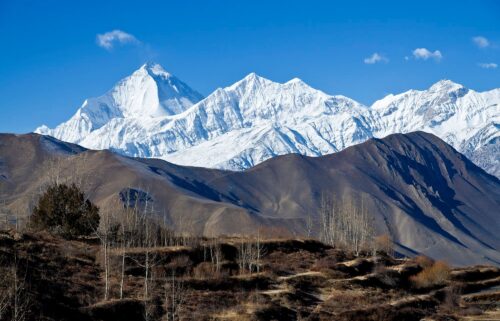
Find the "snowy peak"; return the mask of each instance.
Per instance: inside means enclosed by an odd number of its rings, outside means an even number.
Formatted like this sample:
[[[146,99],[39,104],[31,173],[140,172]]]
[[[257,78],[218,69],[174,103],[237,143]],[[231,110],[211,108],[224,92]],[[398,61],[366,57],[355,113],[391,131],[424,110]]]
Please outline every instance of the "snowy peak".
[[[489,172],[500,177],[500,170],[496,164],[495,155],[499,147],[500,139],[500,132],[495,124],[500,123],[500,97],[498,89],[484,92],[476,92],[449,80],[441,80],[434,84],[427,90],[412,90],[396,95],[389,95],[373,104],[371,109],[374,117],[371,118],[371,129],[374,136],[383,137],[393,133],[407,133],[419,130],[432,133],[441,138]]]
[[[291,85],[304,86],[311,87],[305,83],[302,79],[296,77],[296,78],[291,79],[284,84]]]
[[[354,109],[364,106],[346,97],[340,96],[330,96],[321,91],[311,87],[297,77],[284,83],[275,82],[260,76],[255,73],[251,73],[232,85],[222,89],[217,90],[199,104],[206,106],[212,106],[212,109],[221,110],[234,110],[244,122],[253,124],[261,120],[278,122],[280,125],[301,122],[301,119],[307,116],[345,112],[346,107]]]
[[[125,117],[142,117],[146,116],[153,117],[176,115],[184,111],[202,99],[202,95],[192,89],[187,85],[169,72],[165,71],[161,65],[154,63],[147,63],[142,66],[130,76],[119,82],[110,92],[119,108],[121,109]]]
[[[71,119],[52,130],[44,126],[37,128],[35,132],[62,138],[70,142],[79,143],[90,133],[117,119],[131,119],[146,120],[153,118],[172,116],[183,112],[201,100],[203,96],[176,77],[162,68],[158,63],[148,63],[143,65],[129,76],[121,80],[110,90],[102,96],[86,99],[82,105]]]
[[[319,95],[321,95],[328,96],[328,95],[321,91],[312,87],[301,79],[299,78],[293,78],[283,84],[283,86],[287,88],[291,88],[296,91],[304,91],[313,92]],[[341,96],[335,96],[338,97],[343,97]]]
[[[396,109],[412,109],[417,108],[421,111],[425,109],[430,109],[455,103],[457,99],[463,97],[471,91],[462,85],[446,79],[444,79],[435,83],[426,90],[410,90],[400,94],[390,94],[381,99],[376,101],[372,104],[371,108],[376,110],[389,109],[393,112]]]
[[[232,90],[239,90],[237,89],[251,90],[260,89],[272,86],[278,88],[278,87],[285,88],[296,87],[317,92],[321,92],[319,90],[315,89],[309,85],[299,78],[294,78],[284,83],[280,83],[272,81],[264,77],[258,75],[254,72],[252,72],[239,81],[228,87],[225,89]]]
[[[293,87],[304,90],[318,92],[322,92],[310,86],[302,80],[298,78],[294,78],[284,83],[280,83],[272,81],[264,77],[257,75],[254,71],[246,76],[242,79],[230,86],[225,88],[226,90],[251,91],[262,90],[269,87],[273,87],[277,90],[287,90]]]
[[[435,95],[443,99],[449,99],[452,103],[457,99],[466,95],[470,91],[462,85],[457,83],[455,83],[449,80],[441,80],[430,87],[427,92],[430,96]]]
[[[152,75],[159,76],[166,78],[173,77],[173,75],[165,70],[161,65],[153,62],[149,62],[144,64],[137,70],[140,71],[144,71]]]
[[[176,77],[163,69],[163,67],[155,63],[148,63],[143,65],[129,76],[118,82],[112,89],[102,96],[86,100],[82,106],[80,113],[98,114],[104,112],[110,116],[105,118],[121,117],[126,118],[132,117],[136,118],[169,116],[178,114],[184,111],[202,99],[202,95],[198,93]]]
[[[240,80],[226,88],[226,90],[242,91],[246,91],[259,90],[266,87],[277,83],[265,78],[258,75],[254,72],[252,72]]]
[[[439,81],[432,85],[429,89],[429,91],[433,92],[452,91],[461,90],[466,88],[463,85],[459,84],[447,79],[444,79]]]
[[[219,88],[205,98],[156,63],[147,63],[117,84],[103,96],[88,99],[70,120],[53,129],[42,126],[35,131],[94,149],[111,149],[129,156],[161,158],[178,164],[242,170],[275,156],[291,153],[317,156],[335,152],[373,137],[384,137],[390,134],[423,131],[435,134],[491,172],[500,176],[500,170],[494,170],[500,135],[497,125],[500,121],[500,89],[480,93],[448,80],[441,80],[424,90],[411,90],[398,94],[391,94],[368,107],[340,94],[333,96],[311,87],[299,78],[294,78],[284,83],[275,82],[253,73],[225,88]]]

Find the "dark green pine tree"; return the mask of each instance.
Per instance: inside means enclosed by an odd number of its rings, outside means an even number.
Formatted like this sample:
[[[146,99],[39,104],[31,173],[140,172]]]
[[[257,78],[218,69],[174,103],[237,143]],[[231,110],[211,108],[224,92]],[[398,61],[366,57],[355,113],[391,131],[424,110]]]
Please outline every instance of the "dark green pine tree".
[[[87,199],[82,191],[74,184],[70,185],[62,184],[52,184],[45,192],[39,200],[37,205],[34,209],[31,221],[32,226],[36,229],[46,229],[52,233],[57,234],[69,239],[79,236],[87,236],[96,230],[99,224],[99,209]]]

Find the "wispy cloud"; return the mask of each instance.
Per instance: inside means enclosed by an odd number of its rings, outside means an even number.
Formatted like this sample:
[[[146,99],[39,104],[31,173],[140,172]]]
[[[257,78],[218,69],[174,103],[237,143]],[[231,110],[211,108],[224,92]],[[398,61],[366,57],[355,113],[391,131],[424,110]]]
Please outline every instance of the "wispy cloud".
[[[475,44],[477,46],[480,48],[485,48],[490,46],[490,43],[488,39],[482,36],[475,36],[477,37],[473,37],[472,40]]]
[[[383,62],[387,63],[389,60],[385,57],[375,52],[371,56],[364,59],[364,63],[367,64],[373,64],[381,62]]]
[[[441,60],[443,56],[439,50],[435,50],[434,52],[431,51],[426,48],[417,48],[412,53],[415,59],[420,59],[424,60],[433,59],[437,62]]]
[[[125,32],[121,30],[114,30],[101,34],[97,34],[97,44],[101,47],[107,50],[112,50],[115,45],[120,44],[120,45],[127,44],[134,44],[136,45],[141,43],[136,37],[131,34]]]
[[[478,63],[478,66],[485,69],[495,69],[499,66],[495,63]]]

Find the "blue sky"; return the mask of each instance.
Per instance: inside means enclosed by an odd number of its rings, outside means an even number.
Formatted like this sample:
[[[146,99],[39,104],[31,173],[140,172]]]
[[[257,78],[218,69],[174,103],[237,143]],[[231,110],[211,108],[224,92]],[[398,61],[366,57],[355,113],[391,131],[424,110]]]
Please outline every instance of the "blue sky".
[[[52,1],[0,0],[0,132],[28,132],[42,124],[54,126],[70,117],[86,98],[102,94],[146,61],[155,61],[206,96],[216,88],[229,85],[251,72],[282,83],[297,76],[312,86],[331,94],[343,94],[368,105],[389,93],[397,93],[411,88],[424,89],[440,79],[447,78],[479,91],[500,87],[500,24],[500,1],[417,1],[409,3],[402,1],[331,2],[326,1]],[[97,36],[119,29],[125,33],[112,34],[99,45]]]

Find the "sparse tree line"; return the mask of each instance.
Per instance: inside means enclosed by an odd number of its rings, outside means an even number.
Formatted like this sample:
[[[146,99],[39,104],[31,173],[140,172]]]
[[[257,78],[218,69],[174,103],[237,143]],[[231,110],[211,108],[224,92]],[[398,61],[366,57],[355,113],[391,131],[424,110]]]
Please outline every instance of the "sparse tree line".
[[[320,241],[338,248],[342,248],[354,252],[357,257],[363,249],[365,251],[370,251],[375,254],[377,250],[381,250],[393,256],[392,241],[388,234],[376,236],[374,226],[374,221],[366,206],[362,197],[358,199],[351,197],[343,197],[337,200],[333,195],[327,194],[322,194],[321,197],[319,214],[320,236]],[[312,224],[309,218],[306,222],[306,229],[310,232]]]
[[[132,266],[141,268],[143,281],[141,297],[145,304],[145,321],[157,318],[158,305],[162,306],[165,313],[163,319],[172,321],[179,320],[182,313],[186,294],[182,275],[178,275],[177,271],[182,262],[167,262],[158,249],[176,246],[186,246],[200,248],[209,269],[200,275],[207,277],[221,277],[225,259],[220,237],[205,238],[187,233],[191,229],[192,222],[181,222],[183,233],[176,232],[161,213],[156,212],[154,200],[147,191],[140,198],[136,190],[129,188],[120,194],[121,199],[116,198],[116,204],[101,210],[90,201],[90,193],[84,193],[86,189],[90,190],[89,180],[79,176],[79,169],[75,170],[75,180],[62,180],[59,175],[61,164],[55,161],[49,166],[50,182],[34,206],[27,226],[32,229],[45,230],[68,239],[81,238],[94,238],[99,240],[100,246],[99,258],[103,269],[103,300],[127,298],[127,270]],[[332,195],[322,194],[317,222],[310,215],[306,220],[305,228],[308,238],[319,226],[319,237],[322,242],[336,247],[348,249],[359,255],[362,250],[383,250],[388,253],[392,252],[392,242],[388,236],[375,237],[372,218],[362,200],[346,199],[337,200]],[[9,287],[0,291],[0,321],[6,313],[13,316],[8,320],[24,320],[22,311],[26,309],[26,302],[20,299],[25,291],[25,285],[16,268],[3,275]],[[240,242],[236,242],[237,255],[236,259],[239,273],[261,273],[261,259],[267,254],[259,229],[254,236],[247,236]],[[15,219],[17,230],[19,219]],[[161,299],[157,294],[162,292]],[[6,218],[7,225],[11,222]]]
[[[260,231],[258,231],[256,236],[246,240],[240,243],[238,247],[238,263],[240,272],[246,271],[250,273],[257,272],[255,273],[260,273],[261,269],[261,260],[263,256],[267,253],[266,249],[262,243]]]
[[[100,242],[99,260],[102,267],[103,291],[102,301],[113,299],[137,298],[138,292],[127,291],[127,269],[133,266],[138,267],[143,271],[143,289],[140,297],[145,305],[144,320],[158,319],[158,305],[162,306],[166,320],[178,320],[182,312],[186,293],[183,283],[183,275],[176,274],[178,268],[184,262],[170,262],[158,253],[161,248],[185,246],[200,249],[204,260],[211,267],[201,277],[206,278],[222,277],[222,267],[225,260],[220,237],[203,238],[185,233],[175,233],[164,219],[160,218],[154,207],[154,201],[149,197],[145,197],[143,202],[139,202],[132,194],[125,194],[126,200],[117,200],[117,204],[100,211],[75,184],[54,183],[47,188],[34,208],[27,227],[34,230],[44,230],[67,239],[96,239]],[[12,281],[12,287],[2,289],[0,299],[0,314],[10,313],[14,316],[8,320],[23,320],[22,316],[27,310],[21,298],[24,288],[24,281],[19,277],[17,268],[8,273],[4,274],[5,278]],[[259,232],[256,237],[246,239],[237,245],[237,260],[240,273],[260,273],[261,259],[265,252]],[[162,293],[162,300],[158,299],[158,293]]]

